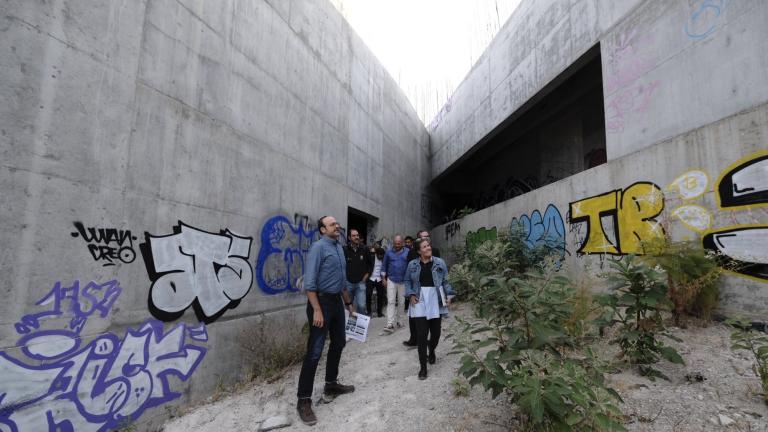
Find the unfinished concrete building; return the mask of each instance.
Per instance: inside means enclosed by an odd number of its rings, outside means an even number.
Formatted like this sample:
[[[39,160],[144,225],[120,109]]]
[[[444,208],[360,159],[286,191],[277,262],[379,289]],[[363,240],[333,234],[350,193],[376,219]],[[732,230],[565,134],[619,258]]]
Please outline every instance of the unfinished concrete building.
[[[0,304],[0,430],[107,430],[132,420],[142,429],[156,428],[175,408],[200,403],[220,385],[244,379],[273,351],[295,342],[304,323],[304,298],[296,285],[308,246],[318,235],[313,221],[325,214],[335,215],[345,226],[359,228],[369,241],[430,225],[440,248],[474,243],[520,223],[527,231],[530,246],[546,240],[560,245],[565,272],[593,271],[612,257],[641,252],[641,242],[663,235],[692,239],[745,265],[724,279],[722,311],[764,318],[768,303],[768,3],[758,0],[524,0],[438,116],[425,128],[394,81],[327,0],[241,0],[49,1],[11,0],[2,4],[0,140],[2,188],[0,278],[4,301]],[[460,219],[450,218],[466,206],[477,211]]]

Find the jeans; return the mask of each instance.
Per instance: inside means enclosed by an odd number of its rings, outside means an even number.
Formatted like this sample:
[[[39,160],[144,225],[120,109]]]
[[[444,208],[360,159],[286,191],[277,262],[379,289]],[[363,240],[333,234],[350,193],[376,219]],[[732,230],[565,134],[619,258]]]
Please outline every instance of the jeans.
[[[387,308],[387,326],[393,326],[401,323],[400,320],[399,310],[396,305],[398,299],[403,299],[405,290],[404,283],[396,283],[388,279],[387,282],[387,297],[388,301]]]
[[[356,312],[361,314],[365,314],[366,294],[366,285],[364,281],[356,282],[351,282],[347,281],[346,283],[348,292],[355,306]]]
[[[427,362],[427,347],[430,353],[433,353],[438,345],[441,332],[441,318],[430,319],[428,320],[424,317],[412,318],[416,327],[419,361],[422,367],[426,366]]]
[[[323,326],[319,328],[312,325],[314,311],[308,301],[306,312],[309,324],[309,336],[307,344],[307,352],[304,359],[300,375],[297,394],[298,398],[311,398],[314,385],[314,380],[318,363],[321,357],[327,333],[330,333],[330,344],[327,357],[325,382],[336,382],[338,375],[338,370],[341,354],[346,342],[344,305],[341,295],[329,297],[323,296],[318,297],[324,320]]]
[[[367,283],[366,294],[366,311],[373,317],[373,309],[371,309],[371,302],[374,289],[376,290],[376,312],[378,316],[382,316],[383,307],[387,297],[386,298],[385,288],[383,285],[382,281],[373,281],[369,280]]]

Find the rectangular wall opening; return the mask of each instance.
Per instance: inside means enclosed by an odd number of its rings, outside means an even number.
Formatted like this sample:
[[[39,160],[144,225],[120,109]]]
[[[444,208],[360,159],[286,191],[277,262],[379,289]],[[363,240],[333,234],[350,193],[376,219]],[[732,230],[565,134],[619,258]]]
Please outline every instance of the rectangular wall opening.
[[[476,211],[507,200],[606,162],[606,138],[600,49],[597,44],[501,124],[433,183],[439,199],[443,222],[451,220],[461,209],[468,207]]]
[[[378,222],[378,218],[376,217],[348,206],[347,225],[345,228],[347,236],[348,236],[351,229],[357,230],[362,241],[369,245],[373,244],[375,241],[376,229]]]

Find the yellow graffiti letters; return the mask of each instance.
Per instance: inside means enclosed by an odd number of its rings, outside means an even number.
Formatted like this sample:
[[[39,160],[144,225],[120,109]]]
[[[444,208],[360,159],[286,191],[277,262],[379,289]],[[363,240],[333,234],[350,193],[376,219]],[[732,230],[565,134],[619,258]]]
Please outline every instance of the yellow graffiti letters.
[[[597,253],[618,254],[619,252],[607,238],[602,225],[601,216],[615,215],[620,191],[612,191],[607,193],[575,202],[570,204],[570,224],[586,221],[587,225],[587,236],[578,253]]]
[[[587,223],[587,236],[577,253],[618,255],[631,253],[643,254],[642,243],[664,238],[664,232],[661,226],[654,218],[662,212],[664,207],[664,197],[660,188],[654,184],[646,182],[637,182],[623,191],[617,190],[578,201],[570,204],[570,223]],[[616,240],[610,241],[601,219],[607,216],[613,217],[612,237]]]
[[[625,254],[631,253],[638,254],[643,253],[642,243],[658,239],[664,240],[663,230],[658,222],[653,219],[661,213],[664,207],[664,198],[661,189],[652,183],[635,183],[623,192],[621,202],[621,207],[618,213],[618,226],[620,250]]]

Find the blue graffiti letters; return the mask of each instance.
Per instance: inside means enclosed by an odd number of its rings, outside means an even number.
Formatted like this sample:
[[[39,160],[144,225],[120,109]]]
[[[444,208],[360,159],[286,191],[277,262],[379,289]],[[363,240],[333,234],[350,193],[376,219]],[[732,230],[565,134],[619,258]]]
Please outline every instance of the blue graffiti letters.
[[[513,219],[511,228],[514,228],[515,224],[519,225],[525,235],[524,242],[529,249],[545,247],[558,256],[561,262],[565,257],[566,251],[565,225],[561,214],[555,205],[549,204],[546,209],[543,216],[538,210],[534,210],[530,216],[526,215],[522,215],[519,219]]]
[[[296,284],[297,279],[302,276],[305,258],[313,241],[319,238],[319,232],[307,222],[303,223],[295,220],[293,224],[286,216],[278,215],[267,220],[262,228],[260,237],[261,245],[256,264],[256,279],[260,288],[267,294],[277,294],[285,292],[295,292],[299,290]]]

